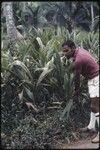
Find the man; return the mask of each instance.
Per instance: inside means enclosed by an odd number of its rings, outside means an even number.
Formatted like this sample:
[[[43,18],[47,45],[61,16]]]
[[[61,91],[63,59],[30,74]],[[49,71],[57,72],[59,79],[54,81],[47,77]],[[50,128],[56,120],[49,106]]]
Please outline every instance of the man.
[[[88,88],[90,96],[91,102],[91,109],[90,122],[87,127],[83,128],[83,131],[90,131],[95,129],[95,124],[96,120],[99,128],[99,66],[91,54],[87,51],[81,48],[76,48],[76,47],[75,43],[71,40],[67,40],[62,44],[63,50],[63,54],[64,52],[65,57],[67,57],[67,59],[73,58],[75,73],[75,90],[78,97],[79,93],[80,79],[80,74],[84,76],[88,81]],[[98,143],[99,141],[99,130],[98,133],[94,139],[91,141],[94,143]]]

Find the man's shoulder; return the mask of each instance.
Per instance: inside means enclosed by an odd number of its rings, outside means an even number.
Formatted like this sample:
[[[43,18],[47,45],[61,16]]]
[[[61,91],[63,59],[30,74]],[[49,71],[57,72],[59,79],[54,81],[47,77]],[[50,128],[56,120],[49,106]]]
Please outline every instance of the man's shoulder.
[[[79,47],[75,50],[77,50],[79,54],[80,53],[83,52],[81,53],[85,53],[89,52],[85,49],[81,47]]]
[[[90,53],[85,49],[80,47],[78,49],[77,47],[78,54],[85,54],[83,53],[87,54]]]
[[[85,59],[90,56],[90,53],[86,50],[82,48],[79,48],[76,56],[76,59],[83,60],[81,59]]]
[[[75,62],[75,64],[77,64],[78,65],[83,63],[86,57],[86,50],[82,48],[78,48],[77,51]]]

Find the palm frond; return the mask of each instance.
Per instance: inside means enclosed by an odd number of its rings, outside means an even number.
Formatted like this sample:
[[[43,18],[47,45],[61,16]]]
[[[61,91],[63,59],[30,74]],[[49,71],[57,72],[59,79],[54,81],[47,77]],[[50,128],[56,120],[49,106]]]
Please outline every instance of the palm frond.
[[[32,90],[30,90],[26,87],[24,85],[24,88],[29,98],[34,101],[34,97],[33,92],[30,91]]]
[[[39,77],[39,78],[36,85],[37,87],[44,79],[52,70],[52,69],[45,68],[44,70]]]
[[[31,80],[32,82],[33,79],[29,70],[25,65],[24,63],[18,60],[17,60],[13,62],[11,66],[11,68],[15,67],[13,68],[17,69],[17,67],[21,69],[23,70],[21,71],[24,71],[28,76]]]
[[[72,107],[73,103],[73,99],[69,99],[71,100],[66,104],[66,106],[63,111],[61,115],[60,120],[63,120],[66,113],[67,113],[66,119],[68,119],[70,114],[70,111]]]

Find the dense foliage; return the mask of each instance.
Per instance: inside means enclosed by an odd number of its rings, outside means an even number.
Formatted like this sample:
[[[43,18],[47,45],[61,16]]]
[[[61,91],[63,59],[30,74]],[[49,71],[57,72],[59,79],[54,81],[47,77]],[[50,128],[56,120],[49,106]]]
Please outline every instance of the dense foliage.
[[[1,115],[2,119],[1,124],[1,136],[2,146],[6,148],[46,148],[47,144],[50,145],[57,143],[57,140],[61,140],[63,143],[66,139],[67,142],[80,137],[78,127],[84,126],[86,124],[89,117],[89,110],[90,112],[89,103],[90,105],[89,97],[87,89],[87,83],[81,75],[81,88],[80,97],[77,101],[73,96],[74,90],[74,74],[71,70],[73,63],[71,60],[62,61],[62,49],[61,45],[65,39],[73,39],[78,47],[82,47],[90,51],[97,60],[98,62],[99,54],[99,35],[97,31],[98,27],[97,21],[95,25],[95,30],[91,29],[91,8],[95,9],[94,13],[94,17],[98,17],[98,7],[97,3],[85,2],[41,2],[13,2],[13,9],[15,24],[20,32],[25,38],[16,42],[16,46],[13,57],[10,54],[10,49],[9,42],[7,38],[6,23],[5,18],[2,13],[2,26],[1,49]],[[31,102],[30,107],[27,107],[26,103]],[[74,133],[75,129],[77,132]],[[83,19],[82,17],[86,17]],[[73,27],[71,26],[73,23]],[[3,4],[2,7],[3,10]]]

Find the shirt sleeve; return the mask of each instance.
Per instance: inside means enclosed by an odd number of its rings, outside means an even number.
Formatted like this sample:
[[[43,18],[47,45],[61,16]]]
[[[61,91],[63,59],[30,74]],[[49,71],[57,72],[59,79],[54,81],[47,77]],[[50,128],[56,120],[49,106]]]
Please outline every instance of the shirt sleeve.
[[[75,68],[76,74],[81,74],[82,70],[82,66],[80,62],[78,61],[76,61],[75,64]]]

